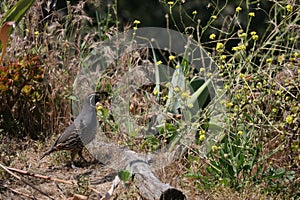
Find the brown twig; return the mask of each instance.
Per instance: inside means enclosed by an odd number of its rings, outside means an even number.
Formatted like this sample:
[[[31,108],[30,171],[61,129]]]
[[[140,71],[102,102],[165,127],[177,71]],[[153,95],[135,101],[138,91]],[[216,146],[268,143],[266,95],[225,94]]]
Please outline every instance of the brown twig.
[[[22,174],[35,177],[38,178],[47,180],[66,184],[74,185],[78,186],[77,182],[73,181],[69,181],[56,178],[50,176],[46,176],[34,173],[27,171],[14,168],[10,167],[6,167],[11,171],[12,171]],[[89,186],[88,187],[89,189],[98,194],[100,193],[100,192],[93,188]]]
[[[27,185],[28,185],[39,192],[45,196],[47,196],[49,198],[54,200],[55,199],[51,197],[47,194],[41,190],[31,183],[27,181],[21,177],[20,177],[12,172],[6,167],[4,166],[0,163],[0,167],[5,171],[17,179],[21,181]]]
[[[54,178],[50,176],[46,176],[38,174],[33,173],[28,171],[18,169],[10,167],[6,167],[11,171],[12,171],[22,174],[35,177],[37,178],[53,181],[67,184],[76,185],[77,185],[75,181],[69,181],[56,178]]]
[[[36,199],[36,198],[27,194],[21,192],[5,186],[3,186],[12,192],[18,195],[26,197],[30,199]]]

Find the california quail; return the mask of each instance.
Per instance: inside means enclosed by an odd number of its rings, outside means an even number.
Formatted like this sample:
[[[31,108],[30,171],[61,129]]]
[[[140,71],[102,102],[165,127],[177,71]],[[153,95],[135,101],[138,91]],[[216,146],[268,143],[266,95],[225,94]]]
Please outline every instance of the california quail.
[[[53,152],[63,150],[67,150],[71,151],[71,165],[74,169],[74,157],[78,154],[86,162],[82,154],[83,147],[92,141],[95,136],[96,132],[97,124],[96,109],[96,104],[100,99],[100,92],[94,92],[85,97],[82,109],[79,114],[74,121],[58,138],[50,149],[45,152],[41,159]]]

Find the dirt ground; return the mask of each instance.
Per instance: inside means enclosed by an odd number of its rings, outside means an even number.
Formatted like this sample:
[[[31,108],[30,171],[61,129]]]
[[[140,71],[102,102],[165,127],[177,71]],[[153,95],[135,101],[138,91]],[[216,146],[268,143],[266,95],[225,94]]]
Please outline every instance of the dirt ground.
[[[113,180],[116,174],[116,170],[109,168],[102,164],[94,161],[86,149],[84,152],[84,156],[88,162],[88,164],[76,157],[75,168],[70,167],[70,156],[68,152],[56,152],[40,160],[42,154],[52,143],[48,141],[44,144],[40,142],[32,141],[28,141],[18,142],[9,140],[2,142],[1,149],[1,162],[4,166],[18,169],[26,171],[32,174],[46,176],[58,179],[62,181],[74,182],[74,184],[60,182],[23,174],[11,171],[16,175],[27,182],[30,183],[44,193],[43,194],[28,184],[23,182],[12,175],[6,172],[1,167],[0,172],[1,181],[0,186],[0,199],[52,199],[99,199],[99,195],[105,196],[106,192],[111,188]],[[156,172],[157,176],[164,182],[181,189],[183,181],[180,178],[180,170],[176,169],[176,165]],[[125,184],[121,182],[114,192],[111,199],[142,199],[133,183],[129,183]],[[100,192],[97,195],[96,191]]]
[[[80,200],[87,199],[92,200],[102,198],[112,186],[112,182],[116,174],[116,170],[108,167],[100,163],[96,163],[86,149],[83,156],[90,162],[86,163],[77,158],[75,163],[77,167],[73,169],[70,166],[70,156],[68,152],[56,152],[40,160],[43,153],[51,146],[55,139],[53,136],[53,141],[42,142],[29,140],[18,141],[18,142],[4,138],[0,144],[0,161],[2,165],[9,167],[27,171],[33,174],[59,179],[60,181],[56,181],[50,180],[22,174],[11,171],[16,175],[22,179],[21,180],[6,172],[0,167],[0,200],[36,199],[40,200],[49,199],[55,199]],[[230,190],[230,188],[217,188],[210,190],[196,187],[197,179],[188,178],[183,175],[187,173],[182,161],[173,163],[169,166],[154,172],[161,181],[170,185],[180,190],[186,195],[187,199],[266,199],[265,196],[260,195],[259,192],[250,190],[242,193]],[[124,184],[126,183],[121,182],[114,192],[110,199],[120,200],[121,199],[130,199],[134,200],[143,199],[139,194],[133,182]],[[38,190],[29,185],[22,182],[23,179],[38,189]],[[73,182],[75,184],[66,183],[62,183],[61,181]],[[37,190],[43,191],[43,194]]]
[[[104,194],[110,189],[110,180],[106,177],[114,174],[114,170],[105,168],[103,165],[91,162],[87,163],[85,163],[78,158],[75,163],[77,168],[71,168],[68,160],[69,156],[67,152],[58,152],[48,156],[41,160],[39,159],[46,148],[35,142],[30,142],[25,145],[19,145],[27,148],[23,150],[16,150],[14,155],[8,156],[1,158],[1,162],[9,159],[11,161],[9,167],[20,169],[39,175],[47,176],[67,181],[79,183],[74,185],[70,184],[62,183],[26,175],[15,172],[13,173],[31,183],[46,194],[54,199],[67,199],[75,194],[79,194],[90,197],[89,199],[97,199],[97,194],[90,189],[88,189],[88,186],[100,192],[100,194]],[[40,193],[40,192],[5,172],[1,168],[1,178],[5,177],[1,184],[0,195],[0,199],[51,199]],[[96,183],[105,181],[107,178],[106,182],[101,184],[91,185],[90,182]],[[85,151],[85,156],[87,160],[92,161],[92,160]]]

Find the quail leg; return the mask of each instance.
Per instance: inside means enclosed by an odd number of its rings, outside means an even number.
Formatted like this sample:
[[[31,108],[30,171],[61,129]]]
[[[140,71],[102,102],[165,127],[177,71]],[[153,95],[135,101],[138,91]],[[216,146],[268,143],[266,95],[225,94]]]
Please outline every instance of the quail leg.
[[[78,154],[82,160],[86,163],[88,163],[86,159],[84,158],[82,154],[83,148],[78,152]]]
[[[76,169],[77,168],[75,164],[74,163],[74,159],[77,153],[77,151],[72,151],[71,154],[71,168]]]

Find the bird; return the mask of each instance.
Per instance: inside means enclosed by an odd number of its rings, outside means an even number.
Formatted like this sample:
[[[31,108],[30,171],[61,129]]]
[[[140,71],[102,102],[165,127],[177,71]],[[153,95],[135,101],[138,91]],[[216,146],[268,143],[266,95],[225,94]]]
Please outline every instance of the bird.
[[[76,168],[74,164],[74,157],[78,154],[83,161],[88,162],[84,158],[82,154],[82,149],[83,151],[84,146],[91,142],[94,138],[96,133],[97,126],[96,107],[96,103],[100,101],[102,93],[98,92],[93,92],[85,97],[84,99],[82,108],[79,114],[75,119],[72,124],[67,127],[64,132],[60,135],[52,146],[42,155],[41,159],[50,154],[57,151],[65,150],[69,150],[71,153],[71,167]]]

